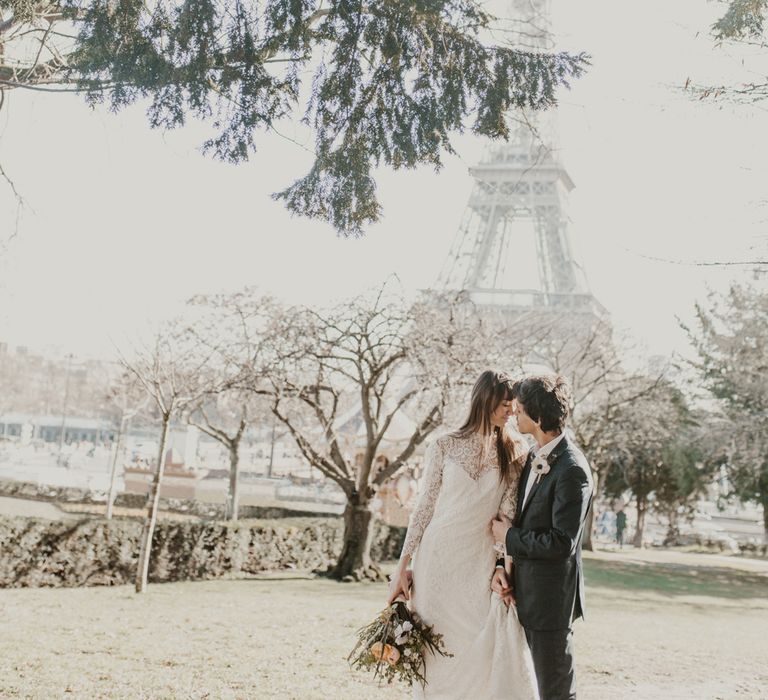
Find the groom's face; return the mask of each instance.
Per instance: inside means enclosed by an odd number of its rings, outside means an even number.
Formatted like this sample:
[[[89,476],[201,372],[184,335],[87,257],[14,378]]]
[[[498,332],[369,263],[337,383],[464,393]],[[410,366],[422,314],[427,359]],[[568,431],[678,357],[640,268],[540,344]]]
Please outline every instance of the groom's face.
[[[524,406],[515,399],[513,402],[513,415],[515,416],[518,430],[521,434],[533,434],[538,424],[532,420],[525,411]]]

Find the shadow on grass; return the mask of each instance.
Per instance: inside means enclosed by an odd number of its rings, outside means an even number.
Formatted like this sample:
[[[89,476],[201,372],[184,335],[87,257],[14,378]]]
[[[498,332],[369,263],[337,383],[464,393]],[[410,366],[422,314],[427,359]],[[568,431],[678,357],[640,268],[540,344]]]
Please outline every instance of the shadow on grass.
[[[630,561],[584,560],[586,585],[626,591],[633,590],[651,592],[672,596],[706,596],[733,599],[744,599],[759,598],[768,600],[768,575],[747,572],[725,567],[702,566],[662,563],[650,563]]]

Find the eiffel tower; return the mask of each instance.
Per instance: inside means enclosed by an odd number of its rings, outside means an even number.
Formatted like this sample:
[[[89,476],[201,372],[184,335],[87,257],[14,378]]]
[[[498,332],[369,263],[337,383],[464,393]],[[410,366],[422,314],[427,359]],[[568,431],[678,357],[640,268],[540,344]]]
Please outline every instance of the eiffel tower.
[[[509,143],[489,147],[480,163],[469,171],[476,181],[462,223],[438,278],[437,288],[444,291],[465,290],[476,306],[509,310],[545,310],[584,314],[604,319],[606,311],[590,292],[583,270],[573,255],[568,230],[567,201],[574,184],[559,158],[556,147],[555,113],[543,115],[522,115]],[[511,10],[516,20],[525,24],[529,48],[542,50],[551,48],[548,0],[513,0]]]

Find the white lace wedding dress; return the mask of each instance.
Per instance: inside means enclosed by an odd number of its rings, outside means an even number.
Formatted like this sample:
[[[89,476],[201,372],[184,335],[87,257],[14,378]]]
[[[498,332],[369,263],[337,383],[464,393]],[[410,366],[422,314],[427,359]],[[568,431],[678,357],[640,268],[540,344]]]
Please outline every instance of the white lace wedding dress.
[[[437,439],[427,450],[424,475],[417,504],[411,516],[403,551],[413,556],[412,608],[421,618],[443,636],[445,649],[453,654],[452,658],[428,654],[425,660],[426,689],[414,684],[414,698],[423,699],[538,700],[532,658],[514,607],[507,608],[499,596],[490,590],[490,581],[497,556],[488,524],[500,509],[511,517],[515,513],[516,485],[508,489],[500,482],[498,460],[492,439],[477,435],[462,439],[446,435]]]

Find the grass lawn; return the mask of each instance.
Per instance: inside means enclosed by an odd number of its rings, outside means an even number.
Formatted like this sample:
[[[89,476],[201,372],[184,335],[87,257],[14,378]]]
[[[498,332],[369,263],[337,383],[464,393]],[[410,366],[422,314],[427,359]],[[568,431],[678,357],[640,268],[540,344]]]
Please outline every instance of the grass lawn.
[[[349,672],[345,659],[357,629],[383,607],[384,585],[341,584],[294,575],[275,575],[247,580],[152,585],[144,596],[137,596],[130,587],[71,589],[8,589],[0,591],[0,698],[271,698],[398,699],[411,697],[407,689],[394,686],[378,688],[367,677]],[[588,619],[575,627],[580,698],[584,700],[663,699],[691,698],[699,700],[768,698],[768,562],[709,555],[627,550],[587,555]]]

